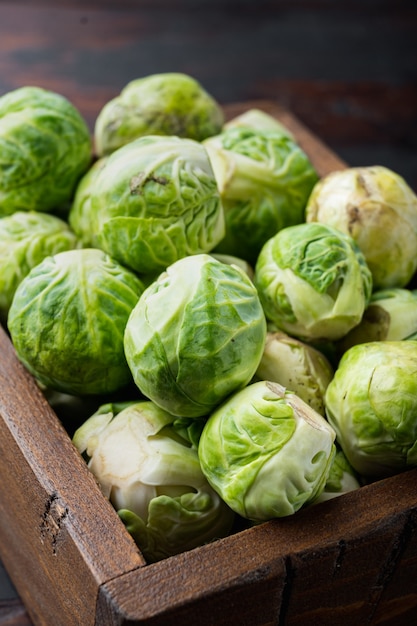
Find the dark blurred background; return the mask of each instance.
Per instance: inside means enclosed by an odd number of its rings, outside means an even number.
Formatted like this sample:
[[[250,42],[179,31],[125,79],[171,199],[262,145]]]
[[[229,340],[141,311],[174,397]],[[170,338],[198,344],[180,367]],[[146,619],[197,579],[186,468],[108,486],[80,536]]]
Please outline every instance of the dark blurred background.
[[[383,164],[401,174],[417,190],[417,2],[413,0],[191,0],[73,0],[16,0],[12,2],[0,2],[0,94],[23,85],[34,84],[55,90],[70,98],[79,108],[92,128],[97,114],[105,102],[115,96],[132,79],[157,72],[180,71],[194,76],[221,103],[270,98],[287,107],[351,165]]]

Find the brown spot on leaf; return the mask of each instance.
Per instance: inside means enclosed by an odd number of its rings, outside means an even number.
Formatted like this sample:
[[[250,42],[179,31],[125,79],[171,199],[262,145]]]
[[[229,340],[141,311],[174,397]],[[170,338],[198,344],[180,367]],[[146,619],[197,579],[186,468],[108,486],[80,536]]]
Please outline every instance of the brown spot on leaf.
[[[368,184],[367,178],[362,174],[358,172],[357,180],[359,185],[360,185],[364,192],[368,197],[371,196],[373,192],[371,187]]]
[[[358,224],[361,220],[360,209],[356,206],[349,205],[347,208],[348,220],[348,230],[351,235],[353,231],[356,224]]]
[[[156,176],[153,174],[146,175],[144,172],[140,172],[140,173],[132,177],[130,181],[130,191],[132,195],[138,195],[142,194],[143,186],[148,182],[154,182],[165,186],[169,182],[167,178],[162,176]]]

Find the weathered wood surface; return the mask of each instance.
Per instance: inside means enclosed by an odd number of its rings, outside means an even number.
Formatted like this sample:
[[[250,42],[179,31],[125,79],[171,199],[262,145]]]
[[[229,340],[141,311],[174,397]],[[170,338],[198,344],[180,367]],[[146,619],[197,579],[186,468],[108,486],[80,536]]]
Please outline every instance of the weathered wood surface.
[[[183,71],[197,77],[222,104],[259,98],[274,100],[288,108],[349,163],[362,165],[380,163],[399,171],[417,190],[417,3],[413,0],[256,0],[119,0],[115,2],[108,0],[15,0],[0,3],[0,93],[27,84],[38,84],[64,94],[78,106],[92,127],[99,109],[131,79],[156,72]]]
[[[132,572],[101,587],[98,608],[98,624],[125,625],[142,623],[154,626],[192,626],[197,622],[204,626],[308,626],[356,626],[365,624],[383,626],[409,626],[417,614],[417,508],[416,489],[417,470],[383,481],[283,519],[268,523],[201,548],[168,562],[149,565],[137,576]],[[116,621],[116,615],[120,620],[120,608],[124,613],[124,621]],[[111,603],[112,597],[117,604],[117,613]]]
[[[33,379],[17,360],[10,342],[4,330],[0,327],[0,487],[0,553],[11,577],[36,624],[60,626],[88,626],[95,623],[95,599],[101,584],[129,570],[142,566],[144,561],[109,504],[102,496],[98,486]]]

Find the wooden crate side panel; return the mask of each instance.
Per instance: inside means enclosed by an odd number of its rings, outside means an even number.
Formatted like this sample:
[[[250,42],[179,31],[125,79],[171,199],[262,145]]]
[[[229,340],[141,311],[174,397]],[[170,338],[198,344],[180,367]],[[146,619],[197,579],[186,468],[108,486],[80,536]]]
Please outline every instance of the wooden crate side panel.
[[[225,624],[242,624],[240,615],[251,617],[250,626],[265,626],[269,624],[334,626],[336,617],[345,626],[375,622],[378,608],[385,602],[384,594],[392,584],[405,600],[409,597],[415,585],[415,579],[407,579],[415,564],[417,538],[414,521],[417,511],[417,469],[378,482],[336,499],[299,511],[296,515],[266,523],[203,547],[147,567],[109,582],[100,589],[97,616],[112,614],[111,624],[119,626],[176,624],[180,626],[190,626],[195,623],[195,615],[199,616],[199,626],[212,626],[213,607],[222,606]],[[407,613],[411,605],[405,603],[403,610]],[[241,614],[235,612],[235,606],[241,606]],[[396,620],[403,616],[397,611]]]
[[[398,537],[398,542],[391,561],[388,565],[383,587],[381,591],[379,604],[376,608],[373,620],[375,626],[385,626],[391,624],[402,626],[408,626],[417,620],[417,511],[410,511],[402,532]],[[398,558],[394,559],[397,554]]]
[[[109,503],[102,495],[97,484],[32,378],[17,360],[11,343],[5,332],[0,327],[0,474],[3,478],[0,482],[0,555],[35,624],[89,625],[94,621],[97,589],[103,582],[144,564],[144,560]]]
[[[61,506],[55,499],[55,516],[51,506],[48,492],[40,486],[35,477],[31,478],[31,471],[23,455],[15,448],[0,424],[0,446],[2,483],[7,484],[7,489],[1,489],[0,502],[0,510],[2,521],[0,528],[1,556],[15,585],[34,623],[39,625],[62,624],[72,625],[81,624],[94,624],[95,602],[99,586],[82,555],[74,544],[62,520],[67,513],[65,505]],[[58,506],[62,512],[58,514]],[[74,575],[79,582],[74,581]]]
[[[314,626],[332,626],[336,623],[345,626],[356,626],[360,624],[374,624],[376,611],[384,604],[382,596],[395,568],[402,582],[398,597],[403,599],[402,612],[406,607],[404,600],[415,585],[415,581],[408,578],[402,566],[402,555],[399,546],[407,534],[407,543],[410,539],[406,530],[408,526],[408,516],[406,514],[384,519],[374,526],[365,536],[356,537],[351,541],[347,541],[343,538],[336,544],[318,553],[309,552],[292,557],[289,570],[292,581],[291,594],[285,616],[285,623],[291,626],[303,626],[307,624]]]
[[[253,537],[247,537],[247,544],[245,534],[239,534],[167,560],[144,568],[139,572],[121,577],[104,585],[100,590],[97,612],[96,626],[104,624],[111,626],[130,626],[142,624],[149,626],[205,626],[265,626],[277,623],[287,576],[285,558],[271,554],[269,558],[265,558],[265,551],[261,545],[259,558],[254,558],[252,548]]]

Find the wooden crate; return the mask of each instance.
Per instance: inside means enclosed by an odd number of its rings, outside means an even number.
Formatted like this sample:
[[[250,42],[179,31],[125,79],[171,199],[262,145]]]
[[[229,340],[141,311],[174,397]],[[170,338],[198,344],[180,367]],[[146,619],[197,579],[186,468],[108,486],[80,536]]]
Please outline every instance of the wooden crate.
[[[155,564],[147,564],[71,442],[69,436],[30,375],[19,362],[6,332],[0,328],[0,555],[35,625],[56,626],[130,626],[142,624],[153,626],[259,626],[294,625],[305,626],[410,625],[417,614],[417,470],[408,471],[299,512],[290,517],[268,522]],[[346,165],[288,112],[269,102],[251,102],[224,107],[229,118],[253,106],[261,107],[285,123],[312,160],[321,176]]]

